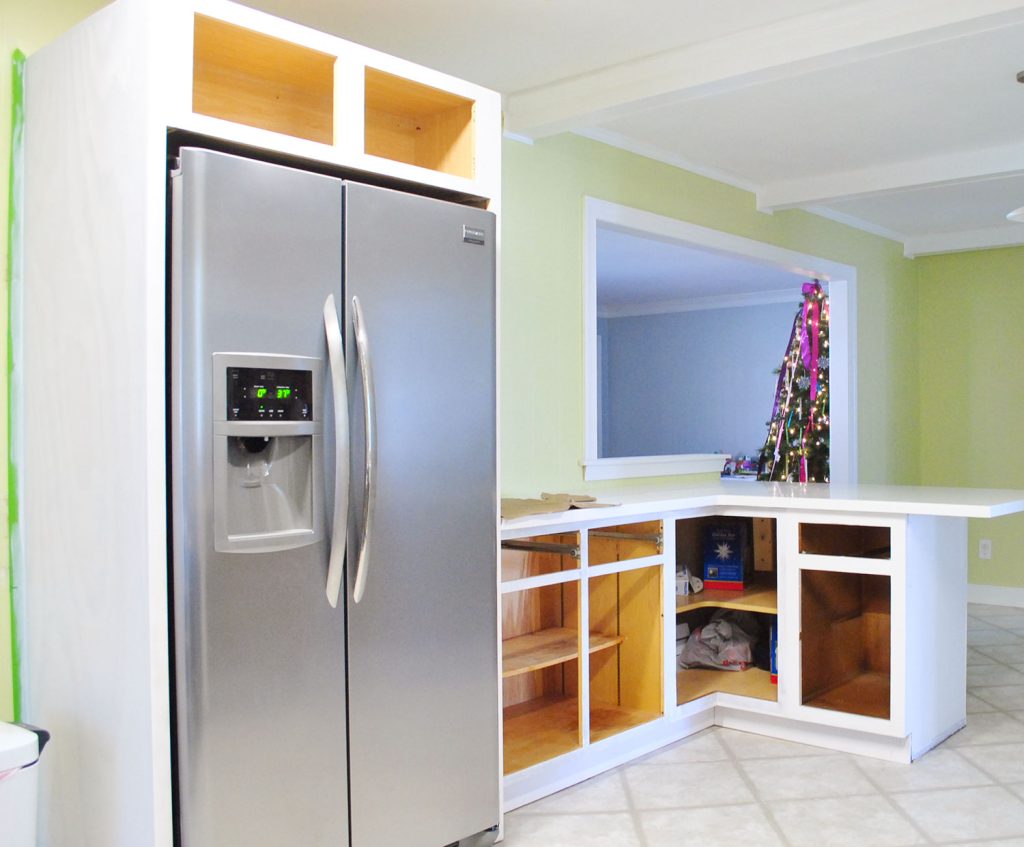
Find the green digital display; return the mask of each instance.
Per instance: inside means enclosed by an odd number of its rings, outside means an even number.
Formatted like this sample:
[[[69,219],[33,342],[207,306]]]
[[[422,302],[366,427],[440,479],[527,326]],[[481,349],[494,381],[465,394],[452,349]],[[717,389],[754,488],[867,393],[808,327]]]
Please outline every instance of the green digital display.
[[[312,384],[313,372],[309,370],[233,367],[227,368],[227,411],[229,420],[300,421],[313,419],[312,396]]]

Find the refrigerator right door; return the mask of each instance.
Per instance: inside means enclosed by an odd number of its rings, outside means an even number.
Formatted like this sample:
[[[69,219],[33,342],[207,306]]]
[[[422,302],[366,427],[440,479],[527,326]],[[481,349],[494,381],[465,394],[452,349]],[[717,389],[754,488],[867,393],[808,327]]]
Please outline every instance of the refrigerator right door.
[[[495,225],[492,213],[352,182],[345,185],[344,293],[352,449],[353,490],[348,549],[350,786],[352,847],[441,847],[461,840],[474,844],[500,820],[496,568]]]

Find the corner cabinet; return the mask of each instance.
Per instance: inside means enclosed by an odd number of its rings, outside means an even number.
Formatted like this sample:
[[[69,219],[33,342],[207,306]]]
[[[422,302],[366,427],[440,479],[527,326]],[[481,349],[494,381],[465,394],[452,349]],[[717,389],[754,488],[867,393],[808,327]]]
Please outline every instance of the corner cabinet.
[[[65,740],[41,778],[41,795],[49,810],[41,837],[52,843],[90,842],[129,847],[169,847],[173,842],[168,668],[166,372],[166,214],[168,159],[181,143],[205,146],[490,209],[500,209],[501,97],[475,84],[222,0],[115,0],[26,61],[24,145],[17,196],[12,324],[19,328],[13,358],[12,476],[22,519],[12,529],[15,571],[22,576],[23,711]],[[118,760],[112,779],[72,785],[72,780],[104,760]],[[63,404],[76,410],[74,418],[53,412],[51,389],[59,382]],[[115,793],[119,805],[137,812],[112,821],[107,813]]]
[[[717,725],[900,762],[910,762],[962,727],[966,720],[966,519],[955,517],[800,507],[799,501],[769,508],[748,506],[737,496],[736,505],[665,508],[646,513],[631,509],[628,522],[593,510],[539,518],[533,525],[551,527],[549,534],[526,534],[526,519],[505,523],[502,535],[505,793],[506,809],[514,808],[710,726]],[[763,638],[774,631],[777,641],[777,675],[756,666],[742,671],[680,667],[672,646],[677,635],[705,625],[720,610],[740,611]],[[702,576],[707,530],[724,524],[747,540],[743,589],[707,587],[696,595],[676,592],[680,573]],[[560,642],[549,654],[549,639]]]

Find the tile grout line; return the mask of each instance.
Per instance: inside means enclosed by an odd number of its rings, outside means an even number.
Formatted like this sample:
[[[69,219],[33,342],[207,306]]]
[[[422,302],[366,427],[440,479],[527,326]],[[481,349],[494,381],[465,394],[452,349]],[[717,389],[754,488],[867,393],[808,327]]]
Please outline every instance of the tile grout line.
[[[967,693],[994,709],[999,713],[1017,722],[1023,722],[1005,709],[991,702],[977,692],[976,688],[989,688],[1012,687],[1015,683],[1010,683],[1003,685],[967,685]],[[994,657],[985,652],[985,647],[1018,646],[1016,645],[970,645],[970,630],[967,631],[968,649],[973,649],[996,665],[1011,669],[1020,672],[1017,668],[1010,664]],[[987,619],[972,615],[968,611],[968,618],[972,619],[977,623],[983,623],[985,627],[1001,631],[1013,636],[1021,641],[1020,648],[1024,657],[1024,635],[997,624],[990,623]],[[991,607],[995,608],[1012,608],[1010,607]],[[975,667],[985,666],[974,664]],[[968,672],[971,665],[968,662]],[[1024,684],[1024,678],[1022,682],[1016,684]]]
[[[754,782],[748,775],[743,767],[742,762],[725,739],[718,739],[725,751],[727,756],[734,766],[740,777],[747,786],[753,798],[772,828],[776,833],[784,847],[792,847],[792,843],[788,838],[775,817],[768,802],[763,800]]]
[[[867,769],[862,766],[859,760],[861,757],[851,753],[850,757],[854,766],[866,780],[897,813],[901,817],[908,822],[914,831],[923,838],[925,844],[937,844],[928,834],[893,798],[890,792],[880,785]],[[905,767],[913,767],[912,762]]]
[[[625,763],[616,767],[616,771],[626,798],[628,808],[638,840],[640,847],[649,847],[643,827],[641,814],[634,800],[633,792],[626,777],[626,769],[630,763]]]

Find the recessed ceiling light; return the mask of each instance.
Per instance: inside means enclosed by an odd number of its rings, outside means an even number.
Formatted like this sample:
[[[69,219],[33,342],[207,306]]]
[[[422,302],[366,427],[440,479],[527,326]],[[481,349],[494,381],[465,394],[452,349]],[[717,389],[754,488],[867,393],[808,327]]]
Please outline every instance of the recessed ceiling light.
[[[1018,83],[1024,83],[1024,70],[1022,70],[1017,73],[1016,78],[1016,79]]]

